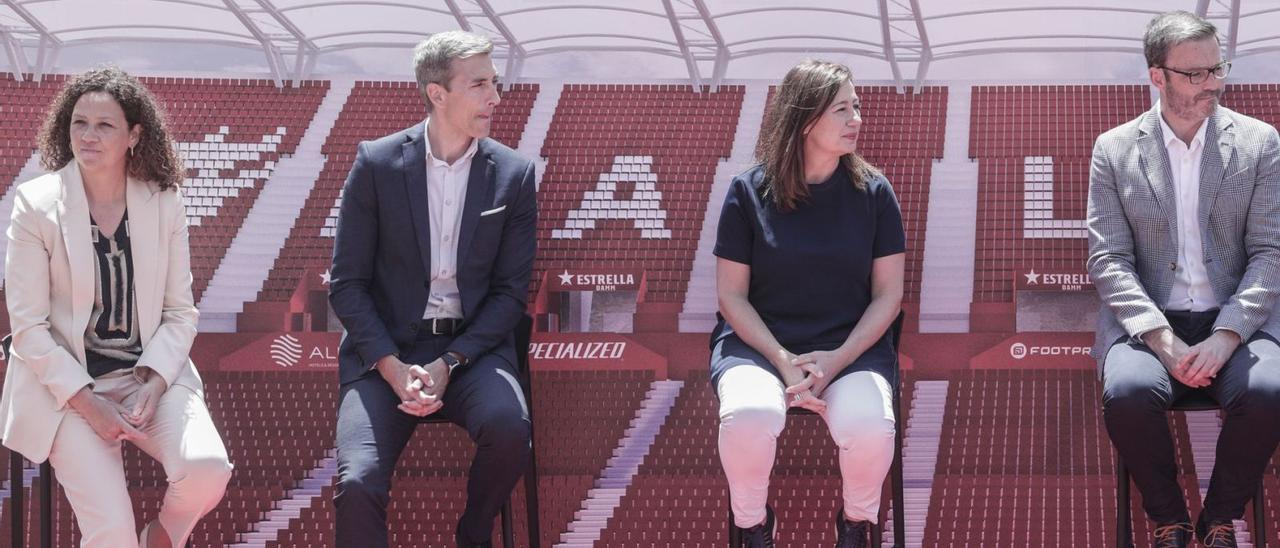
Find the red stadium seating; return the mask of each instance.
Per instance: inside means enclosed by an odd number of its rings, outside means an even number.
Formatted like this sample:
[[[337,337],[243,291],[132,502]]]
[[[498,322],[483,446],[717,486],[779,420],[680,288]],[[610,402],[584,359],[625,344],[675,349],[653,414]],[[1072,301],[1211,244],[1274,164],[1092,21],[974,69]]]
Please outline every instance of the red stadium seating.
[[[1087,242],[1081,229],[1087,192],[1088,168],[1093,142],[1102,132],[1130,120],[1151,107],[1147,86],[982,86],[973,88],[970,130],[970,156],[979,162],[978,217],[973,301],[977,303],[1013,303],[1014,275],[1027,269],[1084,272]],[[1029,238],[1024,231],[1036,227],[1025,222],[1030,209],[1024,186],[1027,157],[1052,161],[1052,219],[1080,225],[1080,229],[1035,233]]]
[[[296,88],[278,88],[268,80],[169,78],[141,78],[165,108],[173,139],[178,142],[187,167],[187,178],[183,187],[189,221],[194,298],[198,302],[253,203],[280,159],[293,154],[328,89],[328,81],[309,81]]]
[[[65,77],[61,75],[47,75],[38,83],[29,81],[18,82],[10,73],[0,73],[0,123],[0,195],[6,193],[36,149],[39,130],[52,100],[62,85]],[[9,219],[4,219],[3,223],[6,227]]]
[[[639,298],[650,302],[682,303],[717,162],[728,157],[745,88],[728,85],[715,92],[695,93],[690,85],[569,85],[565,86],[541,153],[549,159],[539,191],[540,207],[538,234],[539,252],[534,268],[534,287],[546,271],[616,268],[647,270],[647,293]],[[609,187],[602,197],[599,183]]]
[[[1115,539],[1115,457],[1101,417],[1101,386],[1092,370],[978,370],[953,373],[948,393],[945,419],[925,533],[925,546],[1107,546]],[[1185,419],[1181,413],[1170,414],[1181,480],[1194,516],[1199,510],[1197,485]],[[1140,495],[1132,497],[1135,539],[1150,538],[1151,527],[1141,509]]]
[[[1226,89],[1221,101],[1223,105],[1236,111],[1259,119],[1280,128],[1280,85],[1274,84],[1229,84]]]

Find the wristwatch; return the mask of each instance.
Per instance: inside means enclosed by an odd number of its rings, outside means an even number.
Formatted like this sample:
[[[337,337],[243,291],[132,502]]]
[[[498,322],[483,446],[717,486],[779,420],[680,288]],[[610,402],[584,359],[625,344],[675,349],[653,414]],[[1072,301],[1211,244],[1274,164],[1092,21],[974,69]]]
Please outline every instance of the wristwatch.
[[[452,352],[446,352],[439,357],[448,367],[448,371],[451,376],[454,370],[463,364]]]

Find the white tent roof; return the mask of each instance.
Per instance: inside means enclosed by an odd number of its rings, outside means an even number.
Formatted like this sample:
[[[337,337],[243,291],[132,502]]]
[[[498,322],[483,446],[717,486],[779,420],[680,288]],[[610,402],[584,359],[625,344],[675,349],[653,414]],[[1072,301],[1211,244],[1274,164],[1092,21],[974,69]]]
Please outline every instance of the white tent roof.
[[[996,80],[1046,74],[1079,79],[1133,78],[1142,74],[1140,35],[1145,24],[1157,12],[1178,8],[1202,14],[1219,26],[1225,55],[1266,72],[1280,65],[1280,3],[1268,0],[1137,0],[1121,3],[1108,0],[1077,0],[1071,3],[998,0],[812,0],[805,2],[773,0],[431,0],[0,0],[0,37],[11,73],[69,72],[107,60],[131,69],[172,68],[266,74],[280,83],[332,73],[407,74],[410,47],[432,32],[462,28],[492,36],[497,44],[495,55],[509,80],[523,77],[624,77],[681,78],[696,84],[718,84],[726,79],[777,78],[800,56],[825,56],[849,63],[861,77],[912,85],[941,75],[953,79]]]

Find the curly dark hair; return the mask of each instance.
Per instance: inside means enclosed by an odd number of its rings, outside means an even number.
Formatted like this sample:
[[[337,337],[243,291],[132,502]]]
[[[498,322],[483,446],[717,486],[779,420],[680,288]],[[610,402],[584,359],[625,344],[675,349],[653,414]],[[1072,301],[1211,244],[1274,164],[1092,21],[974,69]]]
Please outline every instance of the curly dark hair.
[[[52,102],[39,135],[39,146],[43,168],[52,171],[61,169],[74,159],[71,147],[69,130],[74,106],[84,93],[99,91],[107,93],[122,107],[129,129],[141,123],[139,141],[127,161],[128,174],[137,179],[157,182],[163,191],[176,187],[183,181],[184,169],[169,133],[162,108],[143,84],[132,76],[115,66],[103,66],[91,70],[68,81]]]

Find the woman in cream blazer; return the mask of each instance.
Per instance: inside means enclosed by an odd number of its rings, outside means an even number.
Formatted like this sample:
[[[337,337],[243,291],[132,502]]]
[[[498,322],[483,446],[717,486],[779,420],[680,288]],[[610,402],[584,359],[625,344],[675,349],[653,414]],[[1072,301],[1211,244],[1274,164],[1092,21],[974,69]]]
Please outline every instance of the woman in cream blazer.
[[[177,187],[183,172],[154,99],[137,80],[114,67],[93,70],[70,81],[55,101],[42,131],[40,144],[45,168],[57,171],[18,186],[8,236],[5,277],[12,334],[11,356],[0,401],[0,433],[4,445],[39,463],[48,458],[76,515],[84,547],[182,546],[198,520],[220,501],[231,473],[226,450],[205,406],[202,382],[188,355],[196,334],[198,313],[192,298],[188,229],[182,197]],[[162,463],[169,483],[160,513],[138,536],[121,458],[121,442],[128,440]]]

